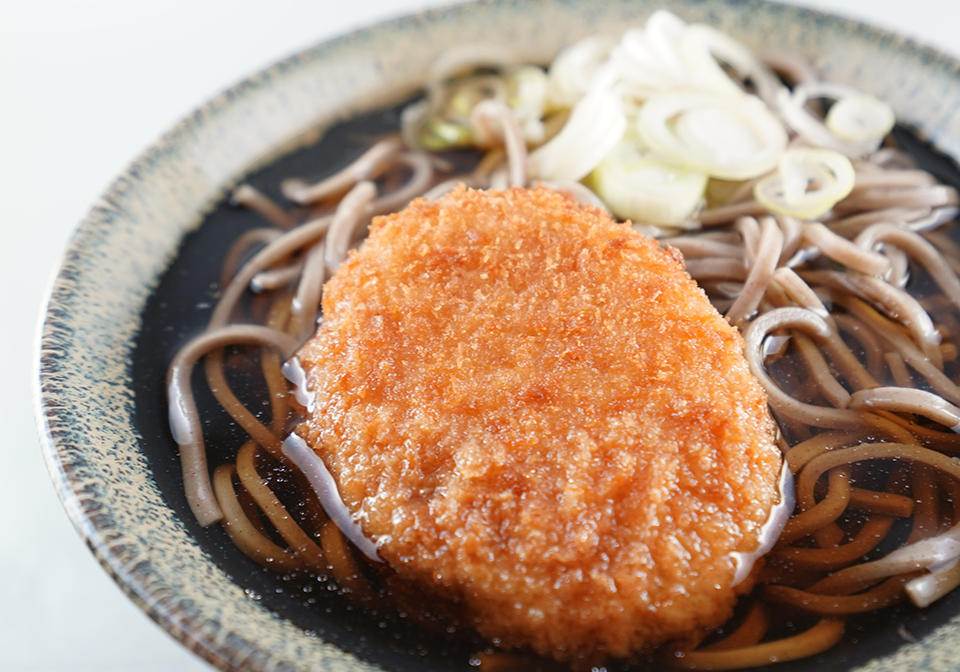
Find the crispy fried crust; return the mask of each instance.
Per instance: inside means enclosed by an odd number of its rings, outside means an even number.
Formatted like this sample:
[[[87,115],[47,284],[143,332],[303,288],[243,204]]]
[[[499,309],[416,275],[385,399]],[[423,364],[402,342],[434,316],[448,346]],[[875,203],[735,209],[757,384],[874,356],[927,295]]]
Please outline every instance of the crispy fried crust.
[[[459,190],[433,204],[419,199],[400,213],[376,220],[367,243],[344,264],[324,290],[324,324],[299,355],[317,397],[316,411],[298,430],[330,467],[347,502],[390,565],[402,576],[458,606],[484,636],[562,660],[591,664],[670,640],[695,638],[729,618],[736,595],[730,552],[754,550],[759,530],[777,496],[776,483],[781,461],[763,391],[747,370],[739,334],[719,315],[683,269],[681,258],[594,208],[580,206],[556,191],[514,189],[503,192]]]

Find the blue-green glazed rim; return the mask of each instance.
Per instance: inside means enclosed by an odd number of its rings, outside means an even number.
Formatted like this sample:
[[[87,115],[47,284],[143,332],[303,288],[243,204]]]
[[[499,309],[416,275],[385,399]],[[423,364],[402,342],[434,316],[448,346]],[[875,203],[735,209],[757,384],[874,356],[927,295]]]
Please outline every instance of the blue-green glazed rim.
[[[49,294],[39,340],[35,401],[45,460],[68,515],[101,564],[133,600],[176,639],[221,670],[381,670],[275,614],[247,593],[209,557],[162,498],[139,445],[130,362],[145,303],[177,252],[181,240],[241,176],[293,148],[310,142],[336,121],[403,99],[417,89],[435,55],[447,48],[469,41],[502,43],[523,58],[542,62],[577,38],[595,32],[620,33],[626,26],[641,24],[652,11],[664,6],[689,21],[711,23],[758,49],[792,51],[812,58],[828,79],[851,83],[890,102],[900,119],[954,158],[960,151],[960,63],[908,39],[823,13],[757,0],[503,0],[453,6],[393,20],[318,45],[257,74],[212,99],[174,127],[118,177],[76,231]],[[868,661],[857,669],[884,672],[911,668],[940,671],[960,669],[960,629],[957,618],[915,643],[905,643],[892,654]]]

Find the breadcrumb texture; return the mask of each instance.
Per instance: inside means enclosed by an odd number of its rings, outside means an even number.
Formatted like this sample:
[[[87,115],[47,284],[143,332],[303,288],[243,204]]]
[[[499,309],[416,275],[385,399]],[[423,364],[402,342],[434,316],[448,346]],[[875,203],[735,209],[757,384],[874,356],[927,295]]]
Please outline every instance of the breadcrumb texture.
[[[337,272],[324,289],[324,325],[298,355],[316,395],[316,410],[298,430],[334,473],[345,501],[395,572],[461,613],[481,634],[507,648],[519,647],[580,666],[626,657],[665,641],[692,641],[729,618],[737,595],[750,585],[734,588],[731,552],[755,550],[761,526],[779,497],[776,484],[781,461],[763,391],[748,371],[739,334],[715,310],[683,269],[682,258],[598,210],[546,189],[481,192],[461,188],[436,203],[418,200],[399,213],[375,220],[369,239]]]

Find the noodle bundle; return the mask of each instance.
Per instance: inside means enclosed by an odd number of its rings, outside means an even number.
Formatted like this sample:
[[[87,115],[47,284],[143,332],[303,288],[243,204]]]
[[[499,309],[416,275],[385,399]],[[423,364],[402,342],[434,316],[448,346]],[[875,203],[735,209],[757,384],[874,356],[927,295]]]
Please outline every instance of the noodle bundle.
[[[201,525],[221,523],[232,541],[254,561],[275,571],[326,574],[363,603],[379,606],[390,591],[378,583],[376,550],[351,523],[327,472],[283,442],[311,400],[293,354],[316,330],[323,284],[359,243],[372,217],[396,211],[418,196],[432,201],[459,185],[491,189],[538,184],[568,192],[579,201],[604,208],[684,255],[687,271],[729,321],[743,332],[746,358],[779,424],[781,448],[796,485],[796,509],[760,570],[760,581],[733,622],[695,648],[662,646],[657,660],[684,669],[735,669],[813,656],[841,641],[848,618],[903,601],[926,607],[960,585],[960,434],[960,276],[960,248],[945,232],[958,213],[958,192],[918,166],[893,140],[890,108],[849,86],[821,81],[814,68],[794,57],[759,58],[712,27],[688,25],[670,13],[659,12],[620,39],[590,38],[564,50],[549,68],[504,62],[499,51],[473,45],[442,57],[421,99],[405,108],[400,133],[381,138],[346,168],[314,185],[292,176],[281,184],[287,206],[276,204],[248,184],[235,189],[233,201],[262,215],[265,225],[238,238],[226,259],[222,294],[205,331],[174,358],[168,377],[170,423],[180,451],[188,502]],[[199,360],[216,399],[249,437],[231,463],[209,467],[189,376]],[[254,353],[270,396],[269,423],[264,423],[232,392],[224,372],[226,353],[237,345]],[[296,509],[268,476],[285,472],[303,501]],[[455,173],[448,154],[466,149],[477,154],[475,168]],[[510,656],[489,652],[477,659],[482,669],[503,669]]]

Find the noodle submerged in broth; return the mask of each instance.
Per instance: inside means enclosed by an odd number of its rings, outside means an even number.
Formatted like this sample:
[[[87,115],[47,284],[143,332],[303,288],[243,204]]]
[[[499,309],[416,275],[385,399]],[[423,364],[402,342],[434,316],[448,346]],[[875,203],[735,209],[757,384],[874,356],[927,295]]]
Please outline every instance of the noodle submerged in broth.
[[[168,376],[170,427],[179,446],[188,504],[202,526],[219,522],[242,552],[272,571],[332,576],[340,587],[371,609],[417,610],[411,589],[396,582],[346,508],[323,461],[283,441],[313,400],[291,358],[315,330],[323,285],[363,237],[372,217],[398,211],[418,195],[433,201],[459,184],[486,189],[542,184],[604,209],[684,255],[686,270],[743,337],[750,370],[763,386],[780,429],[780,445],[796,487],[797,508],[759,568],[757,587],[743,599],[733,620],[697,646],[663,646],[656,660],[692,670],[752,667],[815,655],[841,641],[848,619],[898,603],[932,604],[960,584],[959,466],[960,391],[956,361],[960,330],[960,249],[943,229],[957,216],[957,191],[918,167],[891,135],[892,115],[884,104],[849,87],[821,81],[812,67],[793,57],[758,58],[719,31],[660,12],[619,39],[591,38],[564,50],[548,68],[504,63],[487,49],[469,47],[441,59],[422,99],[403,110],[400,134],[381,137],[342,172],[315,183],[289,176],[281,184],[285,206],[249,185],[238,188],[232,198],[264,221],[237,239],[225,263],[222,293],[205,331],[177,354]],[[235,456],[203,434],[193,398],[192,369],[201,360],[209,388],[246,437]],[[249,410],[231,390],[231,368],[239,344],[253,347],[270,411]],[[506,654],[488,652],[471,662],[497,670]]]

